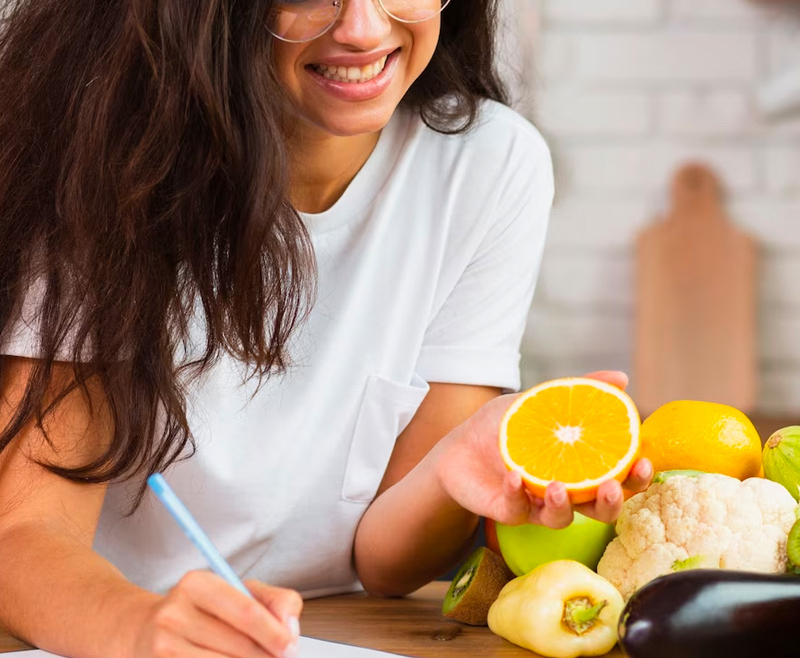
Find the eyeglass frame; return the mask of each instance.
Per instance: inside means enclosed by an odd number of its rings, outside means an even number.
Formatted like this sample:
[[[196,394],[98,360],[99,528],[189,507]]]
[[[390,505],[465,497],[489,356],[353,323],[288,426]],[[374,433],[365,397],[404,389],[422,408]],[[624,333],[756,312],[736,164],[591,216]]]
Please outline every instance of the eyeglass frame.
[[[299,40],[289,39],[278,35],[270,28],[268,22],[266,26],[267,31],[275,38],[286,43],[298,44],[310,42],[322,36],[332,29],[342,14],[344,4],[345,0],[333,0],[333,5],[337,7],[337,12],[335,16],[328,27],[318,34],[307,39]],[[387,10],[383,0],[372,0],[377,3],[384,13],[392,19],[405,24],[416,24],[425,22],[432,19],[437,16],[441,15],[442,11],[450,4],[451,0],[444,0],[439,12],[421,20],[405,20],[397,17]]]

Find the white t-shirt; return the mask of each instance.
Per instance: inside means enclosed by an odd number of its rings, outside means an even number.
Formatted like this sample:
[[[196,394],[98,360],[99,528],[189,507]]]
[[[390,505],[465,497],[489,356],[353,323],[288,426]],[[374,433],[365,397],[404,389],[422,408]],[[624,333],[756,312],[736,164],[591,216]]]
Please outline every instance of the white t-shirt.
[[[487,101],[478,125],[467,134],[445,136],[426,127],[417,115],[398,111],[381,134],[373,153],[335,205],[323,213],[305,216],[318,260],[318,297],[310,316],[293,341],[294,366],[283,376],[272,378],[255,393],[253,381],[243,384],[244,368],[228,355],[191,388],[188,420],[198,447],[194,457],[171,466],[164,475],[241,577],[296,588],[308,597],[360,589],[351,554],[356,526],[378,488],[396,440],[423,400],[430,381],[518,388],[520,342],[540,262],[553,193],[551,164],[547,147],[537,130],[509,108]],[[208,566],[158,501],[149,493],[133,517],[122,517],[139,482],[110,484],[95,540],[95,549],[120,568],[131,581],[153,591],[165,592],[187,571]],[[1,352],[34,356],[35,318],[27,317],[14,330]]]

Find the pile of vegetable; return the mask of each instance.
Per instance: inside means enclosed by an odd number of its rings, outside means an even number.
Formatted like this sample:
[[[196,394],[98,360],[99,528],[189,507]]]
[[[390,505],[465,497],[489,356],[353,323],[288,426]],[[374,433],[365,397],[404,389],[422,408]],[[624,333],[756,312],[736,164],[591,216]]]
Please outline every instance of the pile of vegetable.
[[[745,477],[689,470],[698,466],[688,458],[679,463],[683,470],[658,473],[648,489],[627,499],[615,526],[615,536],[599,531],[589,534],[578,525],[568,531],[497,527],[497,548],[510,569],[493,568],[498,577],[483,598],[479,615],[472,608],[470,623],[487,624],[495,634],[548,658],[571,658],[607,654],[618,641],[628,658],[704,658],[717,655],[735,658],[800,656],[793,620],[800,618],[800,548],[800,426],[777,431],[766,443],[761,455],[764,477]],[[564,533],[563,538],[551,538],[549,533]],[[461,575],[462,586],[471,579]]]

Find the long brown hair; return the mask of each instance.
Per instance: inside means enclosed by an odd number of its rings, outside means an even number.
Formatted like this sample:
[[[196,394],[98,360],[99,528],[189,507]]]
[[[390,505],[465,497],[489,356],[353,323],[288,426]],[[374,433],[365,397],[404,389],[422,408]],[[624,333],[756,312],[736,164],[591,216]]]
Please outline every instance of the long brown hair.
[[[191,454],[194,446],[187,422],[184,367],[201,374],[225,351],[247,363],[252,377],[265,378],[290,364],[286,342],[311,305],[315,282],[315,261],[304,224],[288,202],[288,156],[280,127],[287,103],[270,64],[271,38],[263,24],[272,0],[160,0],[16,0],[0,25],[0,347],[7,339],[33,281],[41,284],[37,359],[23,399],[0,436],[1,452],[28,422],[42,423],[71,390],[49,393],[56,360],[72,363],[75,387],[89,395],[87,381],[99,381],[108,401],[114,432],[100,456],[77,467],[43,464],[64,478],[98,483],[162,470],[178,457]],[[506,99],[492,64],[496,5],[493,0],[453,0],[443,15],[442,36],[432,63],[403,100],[437,130],[454,133],[472,125],[481,98]],[[190,342],[190,325],[198,317],[205,332],[199,355],[187,364],[176,357]]]

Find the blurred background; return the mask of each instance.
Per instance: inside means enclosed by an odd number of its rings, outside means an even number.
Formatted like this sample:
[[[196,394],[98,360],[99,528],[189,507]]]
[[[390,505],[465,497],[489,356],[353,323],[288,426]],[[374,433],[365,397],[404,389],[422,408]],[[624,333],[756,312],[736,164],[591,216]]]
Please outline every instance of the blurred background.
[[[705,383],[706,398],[733,404],[753,416],[764,440],[771,429],[800,422],[800,5],[797,1],[713,0],[505,0],[505,33],[502,37],[506,74],[514,90],[515,105],[541,129],[552,148],[556,171],[556,198],[542,270],[523,346],[523,385],[600,369],[623,369],[632,374],[630,390],[635,398],[653,384],[641,362],[659,357],[691,382],[698,366],[719,377]],[[659,259],[643,249],[643,236],[668,218],[697,223],[710,214],[717,220],[713,235],[682,237],[701,254],[715,252],[716,267],[681,260],[687,252],[681,245],[649,246],[681,266],[669,272],[643,272]],[[715,211],[696,203],[676,209],[670,190],[675,171],[692,161],[702,163],[721,186]],[[681,301],[657,299],[656,311],[644,309],[642,300],[665,286],[642,289],[642,281],[674,276],[676,269],[685,273],[684,290],[728,286],[684,308]],[[726,349],[703,364],[657,330],[667,325],[690,343],[701,341],[704,327],[722,339]],[[728,233],[743,239],[755,260],[725,246]],[[698,345],[701,361],[714,347]],[[740,360],[736,377],[726,367]]]

